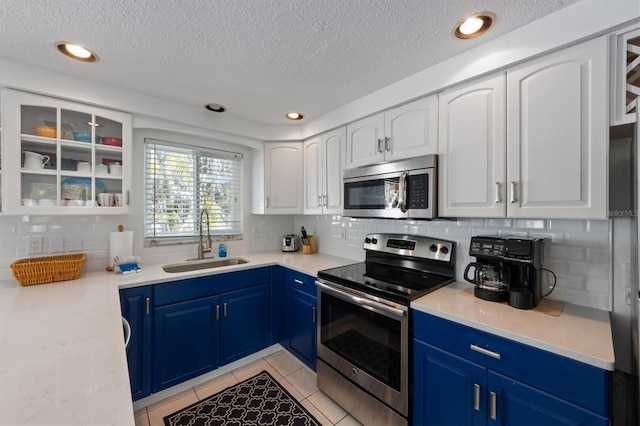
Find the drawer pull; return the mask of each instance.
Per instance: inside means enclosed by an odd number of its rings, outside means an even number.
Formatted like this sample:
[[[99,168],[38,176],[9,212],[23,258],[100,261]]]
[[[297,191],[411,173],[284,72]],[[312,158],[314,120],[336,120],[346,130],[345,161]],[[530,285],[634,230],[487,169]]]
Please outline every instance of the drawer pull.
[[[490,392],[490,417],[493,421],[497,419],[497,410],[496,393],[494,392]]]
[[[470,349],[474,351],[493,358],[500,360],[501,358],[501,354],[496,352],[494,352],[476,345],[472,344],[471,343],[470,348]]]
[[[480,385],[476,384],[474,384],[474,409],[475,411],[479,411],[480,409]]]
[[[145,315],[149,315],[150,313],[150,298],[148,297],[146,298],[145,299]]]
[[[304,282],[303,281],[298,279],[294,279],[294,282],[300,285],[304,285]]]
[[[316,314],[317,316],[316,311],[317,313],[316,307],[312,307],[312,323],[316,323]]]
[[[216,320],[219,320],[220,318],[220,305],[216,305]]]

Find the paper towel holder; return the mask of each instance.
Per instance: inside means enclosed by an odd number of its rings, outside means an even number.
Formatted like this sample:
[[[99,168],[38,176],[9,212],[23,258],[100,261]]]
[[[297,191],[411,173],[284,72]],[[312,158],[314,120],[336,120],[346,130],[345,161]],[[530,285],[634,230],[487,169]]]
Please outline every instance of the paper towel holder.
[[[117,226],[117,230],[120,232],[123,232],[125,228],[124,227],[122,224],[120,224]],[[113,272],[113,267],[110,265],[106,267],[106,271],[111,272]]]

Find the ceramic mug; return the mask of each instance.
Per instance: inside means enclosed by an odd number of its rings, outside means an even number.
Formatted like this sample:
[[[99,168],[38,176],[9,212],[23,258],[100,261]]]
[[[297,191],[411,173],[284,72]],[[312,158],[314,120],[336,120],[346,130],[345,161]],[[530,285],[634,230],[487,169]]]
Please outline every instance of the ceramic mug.
[[[111,207],[113,204],[113,194],[109,193],[102,193],[98,194],[98,203],[100,207]]]
[[[113,164],[109,164],[109,173],[115,176],[121,176],[122,174],[122,167],[120,164],[116,163],[111,163]]]
[[[80,160],[77,164],[77,170],[78,172],[89,173],[91,172],[91,166],[89,162],[81,161]]]
[[[114,203],[116,207],[122,207],[123,205],[123,200],[122,193],[118,193],[114,194]]]
[[[46,164],[50,161],[50,157],[46,155],[42,155],[34,152],[28,151],[22,151],[25,155],[24,164],[24,168],[29,169],[43,169]]]
[[[107,166],[103,164],[97,164],[95,167],[96,174],[108,174],[108,166]]]

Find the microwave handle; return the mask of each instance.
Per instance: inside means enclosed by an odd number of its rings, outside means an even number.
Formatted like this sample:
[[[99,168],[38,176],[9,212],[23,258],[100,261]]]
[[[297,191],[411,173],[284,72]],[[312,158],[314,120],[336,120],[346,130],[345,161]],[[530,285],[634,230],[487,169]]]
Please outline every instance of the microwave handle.
[[[408,172],[403,172],[399,178],[399,182],[398,193],[399,191],[398,200],[398,207],[404,214],[408,209],[406,203],[406,179],[408,175]]]

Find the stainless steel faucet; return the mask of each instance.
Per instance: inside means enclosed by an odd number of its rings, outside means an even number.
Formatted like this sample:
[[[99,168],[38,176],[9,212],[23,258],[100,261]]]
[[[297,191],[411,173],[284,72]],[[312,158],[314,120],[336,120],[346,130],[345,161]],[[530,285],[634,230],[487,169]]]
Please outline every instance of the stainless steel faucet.
[[[200,260],[204,259],[204,254],[212,251],[212,241],[210,233],[209,220],[208,210],[204,209],[201,211],[199,224],[200,226],[199,240],[198,251],[198,255],[197,259]],[[206,248],[203,240],[203,236],[202,219],[204,214],[206,214],[207,220],[207,235]]]

